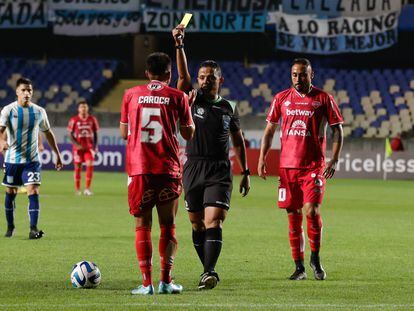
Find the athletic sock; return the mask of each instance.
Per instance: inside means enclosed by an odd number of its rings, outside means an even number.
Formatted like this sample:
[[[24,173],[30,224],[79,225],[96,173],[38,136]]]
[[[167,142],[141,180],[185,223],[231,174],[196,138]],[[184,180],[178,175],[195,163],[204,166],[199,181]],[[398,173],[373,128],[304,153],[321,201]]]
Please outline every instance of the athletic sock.
[[[142,275],[142,282],[144,286],[148,286],[148,285],[152,284],[152,279],[151,275],[152,269],[152,251],[151,232],[151,228],[147,227],[137,227],[136,230],[135,241],[135,245],[137,257]]]
[[[80,190],[81,182],[81,175],[82,167],[79,167],[75,166],[74,171],[74,178],[76,192]]]
[[[15,204],[15,200],[16,194],[12,193],[7,193],[6,191],[5,202],[5,213],[8,226],[9,227],[14,227],[14,216]]]
[[[320,252],[311,252],[311,254],[310,261],[314,263],[319,262],[320,262],[319,253]]]
[[[305,271],[304,261],[302,260],[295,260],[295,262],[296,270],[301,271]]]
[[[159,245],[160,261],[161,281],[167,283],[171,283],[171,272],[177,247],[177,241],[175,235],[175,224],[170,226],[160,226],[160,234]]]
[[[304,262],[304,234],[302,224],[303,217],[301,213],[288,213],[289,231],[289,240],[291,248],[292,257],[295,262],[299,261]]]
[[[321,243],[322,229],[323,225],[321,216],[319,214],[317,215],[311,216],[307,216],[307,229],[308,239],[310,246],[311,251],[317,253],[319,253]]]
[[[192,230],[192,235],[193,245],[195,249],[202,264],[204,265],[204,251],[205,235],[206,231],[205,230],[201,231],[196,231]]]
[[[28,210],[30,222],[30,227],[32,228],[36,228],[37,226],[39,214],[39,207],[40,209],[39,202],[39,195],[37,194],[33,194],[28,196],[29,202]]]
[[[92,164],[91,166],[87,166],[86,168],[86,172],[85,187],[86,189],[90,189],[91,184],[93,176],[93,172],[94,168]]]
[[[209,272],[214,271],[215,267],[221,251],[222,245],[222,228],[210,228],[205,231],[204,255],[204,272]]]

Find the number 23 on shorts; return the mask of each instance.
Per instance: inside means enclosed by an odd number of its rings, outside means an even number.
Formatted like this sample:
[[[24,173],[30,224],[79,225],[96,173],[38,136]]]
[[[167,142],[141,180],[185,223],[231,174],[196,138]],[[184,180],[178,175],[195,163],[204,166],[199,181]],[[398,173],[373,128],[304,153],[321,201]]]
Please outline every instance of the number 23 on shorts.
[[[40,182],[40,172],[28,172],[27,175],[27,182],[29,183],[33,183]]]

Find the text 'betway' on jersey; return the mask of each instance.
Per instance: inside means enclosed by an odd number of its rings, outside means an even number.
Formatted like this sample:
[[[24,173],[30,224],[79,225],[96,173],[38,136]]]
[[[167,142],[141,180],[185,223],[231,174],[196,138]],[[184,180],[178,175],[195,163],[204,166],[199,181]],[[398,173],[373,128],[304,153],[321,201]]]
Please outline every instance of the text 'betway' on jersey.
[[[286,115],[289,116],[303,116],[312,117],[314,113],[314,111],[303,110],[299,109],[286,109]]]
[[[168,97],[154,96],[139,96],[138,99],[138,103],[141,104],[153,104],[168,105],[170,101],[170,98]]]

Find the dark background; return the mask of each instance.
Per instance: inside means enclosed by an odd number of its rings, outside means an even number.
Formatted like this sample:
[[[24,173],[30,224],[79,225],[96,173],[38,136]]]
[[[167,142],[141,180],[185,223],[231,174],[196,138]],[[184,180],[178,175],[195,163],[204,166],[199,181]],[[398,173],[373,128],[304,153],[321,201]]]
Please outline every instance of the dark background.
[[[52,33],[52,29],[25,29],[0,30],[0,57],[20,57],[28,59],[67,58],[94,58],[117,59],[121,61],[121,78],[137,78],[137,70],[134,74],[134,63],[142,61],[148,53],[157,50],[165,52],[171,55],[175,54],[173,41],[170,33],[153,33],[134,35],[130,34],[126,35],[86,37],[57,36]],[[255,62],[264,62],[270,59],[290,59],[298,55],[294,52],[275,51],[275,35],[273,31],[263,33],[207,34],[203,33],[188,33],[185,40],[186,51],[189,57],[195,60],[210,59]],[[305,55],[313,61],[317,60],[324,63],[329,67],[348,68],[401,68],[414,67],[414,32],[399,31],[399,43],[387,49],[375,52],[332,55]]]

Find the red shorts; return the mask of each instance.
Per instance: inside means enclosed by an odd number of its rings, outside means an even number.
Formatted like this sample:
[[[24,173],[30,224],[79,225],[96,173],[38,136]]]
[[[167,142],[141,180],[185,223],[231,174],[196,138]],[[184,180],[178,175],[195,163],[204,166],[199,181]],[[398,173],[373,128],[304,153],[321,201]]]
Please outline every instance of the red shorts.
[[[131,215],[138,216],[142,210],[153,207],[154,205],[163,204],[173,200],[179,197],[182,191],[182,185],[181,178],[174,178],[169,175],[137,175],[128,178],[128,199]]]
[[[73,151],[73,160],[75,164],[79,164],[84,163],[88,161],[93,161],[94,159],[94,155],[92,150],[88,149],[89,150],[77,150]]]
[[[324,196],[326,180],[322,175],[323,171],[323,168],[309,169],[298,169],[280,168],[279,171],[280,175],[278,197],[278,204],[279,208],[287,209],[286,208],[298,209],[302,208],[305,203],[316,203],[321,204]]]

